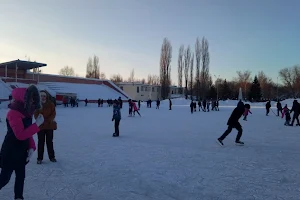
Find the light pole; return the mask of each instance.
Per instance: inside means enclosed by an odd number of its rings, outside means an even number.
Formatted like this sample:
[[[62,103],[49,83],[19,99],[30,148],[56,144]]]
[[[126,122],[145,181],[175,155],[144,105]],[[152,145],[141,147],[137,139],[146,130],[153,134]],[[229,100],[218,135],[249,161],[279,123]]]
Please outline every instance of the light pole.
[[[213,76],[217,79],[216,80],[217,94],[217,102],[219,100],[218,95],[218,91],[219,81],[218,83],[220,76],[219,74],[218,77],[215,75]]]

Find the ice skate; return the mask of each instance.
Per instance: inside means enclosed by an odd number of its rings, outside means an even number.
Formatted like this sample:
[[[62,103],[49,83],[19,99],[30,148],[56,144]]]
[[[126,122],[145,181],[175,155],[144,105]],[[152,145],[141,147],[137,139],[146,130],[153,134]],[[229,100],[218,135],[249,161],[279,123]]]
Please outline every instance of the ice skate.
[[[224,145],[221,139],[217,139],[217,141],[216,141],[220,146],[224,146]]]
[[[54,158],[50,159],[51,162],[56,162],[58,161]]]
[[[236,141],[235,144],[239,146],[244,146],[244,142],[238,141]]]
[[[42,160],[37,160],[37,164],[40,164],[38,165],[42,164]]]

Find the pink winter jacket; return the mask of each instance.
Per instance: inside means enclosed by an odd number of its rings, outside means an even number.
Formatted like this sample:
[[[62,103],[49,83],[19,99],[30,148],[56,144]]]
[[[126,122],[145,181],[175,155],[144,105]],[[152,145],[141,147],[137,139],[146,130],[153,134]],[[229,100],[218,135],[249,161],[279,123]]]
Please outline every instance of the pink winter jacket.
[[[11,109],[7,114],[7,118],[8,122],[12,129],[15,135],[18,140],[24,140],[29,139],[29,149],[33,149],[36,150],[36,147],[35,142],[32,136],[38,132],[40,130],[36,123],[32,124],[32,125],[25,129],[23,123],[22,119],[26,116],[20,112],[16,110]],[[24,101],[26,90],[26,88],[17,88],[12,91],[12,96],[15,101],[25,102]]]
[[[138,111],[138,109],[135,102],[133,102],[133,105],[134,111]]]
[[[245,108],[244,116],[247,116],[250,112],[251,114],[253,113],[249,110],[251,109]]]

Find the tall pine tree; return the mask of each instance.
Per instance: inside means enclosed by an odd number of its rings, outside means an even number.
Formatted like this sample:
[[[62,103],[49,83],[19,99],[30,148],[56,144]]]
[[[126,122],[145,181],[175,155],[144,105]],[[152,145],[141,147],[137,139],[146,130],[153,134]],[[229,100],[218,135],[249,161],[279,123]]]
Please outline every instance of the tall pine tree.
[[[252,101],[256,101],[256,102],[261,100],[262,95],[261,93],[261,89],[257,76],[255,76],[254,80],[251,86],[251,88],[249,94],[249,100]]]

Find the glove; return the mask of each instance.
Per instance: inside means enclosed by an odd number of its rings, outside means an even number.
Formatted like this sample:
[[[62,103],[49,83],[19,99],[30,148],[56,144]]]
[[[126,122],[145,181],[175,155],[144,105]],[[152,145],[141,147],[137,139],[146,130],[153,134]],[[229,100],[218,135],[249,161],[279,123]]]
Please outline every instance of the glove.
[[[27,164],[29,162],[31,157],[32,157],[34,150],[32,148],[28,150],[28,155],[26,161]]]
[[[44,120],[44,118],[42,114],[39,114],[39,115],[36,120],[37,127],[38,126],[39,126],[43,124]]]

